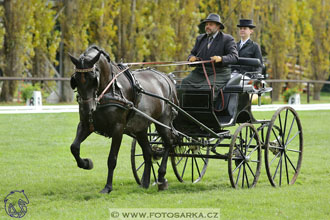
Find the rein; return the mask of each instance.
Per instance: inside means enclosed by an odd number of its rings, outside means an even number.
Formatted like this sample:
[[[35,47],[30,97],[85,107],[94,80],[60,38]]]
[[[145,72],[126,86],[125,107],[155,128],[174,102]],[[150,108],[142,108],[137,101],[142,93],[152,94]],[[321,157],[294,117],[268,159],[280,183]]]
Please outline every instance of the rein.
[[[151,62],[139,62],[125,63],[122,64],[130,66],[139,65],[154,65],[171,66],[175,66],[191,64],[201,64],[215,62],[212,60],[206,60],[204,61],[197,61],[193,62],[185,61],[169,61]]]
[[[114,82],[119,76],[121,74],[127,70],[132,66],[139,65],[165,65],[163,66],[178,65],[197,64],[201,64],[203,65],[204,73],[211,89],[211,85],[206,72],[204,64],[207,63],[212,63],[212,65],[214,73],[214,78],[216,71],[215,73],[214,61],[212,60],[206,60],[204,61],[198,61],[194,62],[184,61],[176,61],[178,62],[173,61],[169,61],[153,62],[138,62],[128,63],[124,63],[124,65],[128,65],[128,67],[121,71],[113,77],[113,78],[108,84],[99,97],[98,96],[97,102],[99,102],[103,97],[106,92]],[[85,71],[85,69],[79,71],[84,72],[86,72]],[[86,69],[86,70],[90,70],[89,71],[95,67],[88,69]]]
[[[126,68],[118,73],[119,74],[116,74],[108,84],[99,97],[98,96],[97,102],[99,102],[103,97],[106,92],[110,87],[113,83],[119,76],[120,75],[124,72],[130,68],[131,67],[128,67]]]

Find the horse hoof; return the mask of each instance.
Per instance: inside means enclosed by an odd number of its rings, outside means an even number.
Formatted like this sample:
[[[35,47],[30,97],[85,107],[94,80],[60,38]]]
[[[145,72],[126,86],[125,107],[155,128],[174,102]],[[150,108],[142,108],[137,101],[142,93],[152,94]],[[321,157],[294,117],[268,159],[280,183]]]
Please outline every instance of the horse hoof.
[[[91,159],[87,158],[83,160],[87,163],[87,165],[84,169],[90,170],[93,169],[93,163]]]
[[[157,182],[158,186],[158,191],[161,191],[169,189],[168,188],[168,180],[167,182],[166,178],[164,182]]]
[[[104,189],[99,192],[102,194],[108,194],[112,191],[108,188],[106,186]]]

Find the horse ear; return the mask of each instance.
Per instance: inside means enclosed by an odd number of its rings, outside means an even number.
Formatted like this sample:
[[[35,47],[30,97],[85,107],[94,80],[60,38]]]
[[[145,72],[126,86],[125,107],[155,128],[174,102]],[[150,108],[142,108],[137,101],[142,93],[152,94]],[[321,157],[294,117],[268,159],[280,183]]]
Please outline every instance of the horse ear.
[[[99,60],[101,53],[102,52],[98,52],[98,53],[93,59],[88,62],[92,65],[93,65]]]
[[[74,76],[72,76],[70,80],[70,85],[73,90],[77,87],[76,81]]]
[[[68,54],[72,62],[76,67],[79,63],[78,58],[77,60],[74,56],[69,53]]]

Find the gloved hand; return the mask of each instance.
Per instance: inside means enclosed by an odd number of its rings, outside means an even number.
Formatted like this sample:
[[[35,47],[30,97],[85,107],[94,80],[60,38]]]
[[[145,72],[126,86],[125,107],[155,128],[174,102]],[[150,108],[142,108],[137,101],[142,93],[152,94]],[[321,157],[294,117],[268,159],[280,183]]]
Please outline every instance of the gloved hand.
[[[192,56],[189,58],[189,62],[193,62],[197,61],[197,57],[196,56]]]
[[[211,60],[213,60],[217,63],[222,61],[222,57],[220,56],[215,56],[211,57]]]

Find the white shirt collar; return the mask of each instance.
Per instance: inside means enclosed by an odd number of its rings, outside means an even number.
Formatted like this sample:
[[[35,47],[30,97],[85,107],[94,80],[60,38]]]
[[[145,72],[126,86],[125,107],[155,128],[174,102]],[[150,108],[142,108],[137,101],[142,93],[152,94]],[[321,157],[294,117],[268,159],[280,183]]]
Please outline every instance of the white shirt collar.
[[[218,30],[216,33],[215,33],[211,36],[214,40],[215,38],[219,32]]]
[[[249,38],[244,41],[243,42],[241,38],[240,48],[241,47],[251,38]]]

